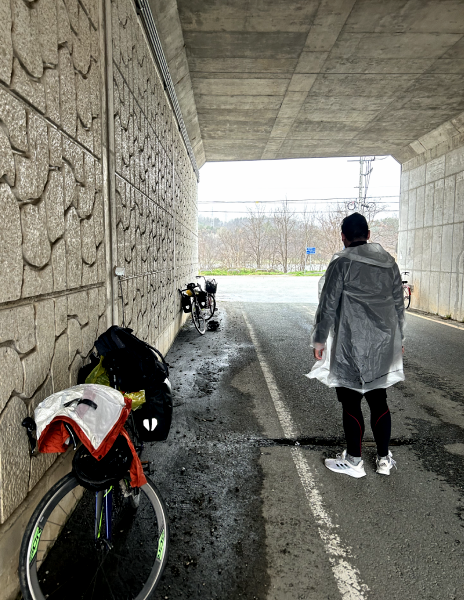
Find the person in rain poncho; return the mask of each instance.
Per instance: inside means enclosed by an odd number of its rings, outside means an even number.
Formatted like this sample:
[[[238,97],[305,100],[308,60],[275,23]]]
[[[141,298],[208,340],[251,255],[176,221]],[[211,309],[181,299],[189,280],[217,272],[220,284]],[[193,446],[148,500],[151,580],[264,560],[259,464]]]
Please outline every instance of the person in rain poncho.
[[[342,221],[341,235],[345,249],[335,254],[328,267],[324,279],[312,335],[311,343],[316,361],[308,377],[316,378],[328,386],[336,388],[337,396],[343,407],[343,424],[348,447],[335,459],[326,459],[325,464],[330,470],[356,477],[362,477],[366,475],[361,455],[361,445],[364,432],[364,423],[361,407],[362,396],[366,397],[371,413],[371,425],[377,447],[377,473],[389,475],[392,467],[396,465],[388,448],[391,434],[391,418],[387,403],[386,388],[404,379],[402,354],[403,346],[404,311],[402,281],[398,267],[393,257],[377,243],[367,243],[370,233],[365,217],[358,213],[353,213]]]

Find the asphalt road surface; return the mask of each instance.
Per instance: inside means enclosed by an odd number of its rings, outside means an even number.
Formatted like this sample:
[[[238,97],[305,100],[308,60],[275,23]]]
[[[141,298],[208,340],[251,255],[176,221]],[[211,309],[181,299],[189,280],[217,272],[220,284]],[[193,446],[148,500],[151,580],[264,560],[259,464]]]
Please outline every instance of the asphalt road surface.
[[[189,320],[168,355],[174,392],[174,422],[168,441],[154,445],[146,452],[155,462],[155,480],[167,502],[172,528],[170,556],[162,583],[153,596],[158,599],[363,600],[464,600],[463,554],[464,546],[464,361],[464,328],[453,322],[408,313],[405,363],[406,381],[388,390],[393,426],[392,452],[399,468],[388,477],[375,474],[375,452],[365,404],[366,434],[363,452],[367,476],[359,480],[327,471],[322,460],[344,449],[341,413],[334,391],[305,376],[314,362],[308,340],[317,301],[317,278],[259,276],[255,277],[220,277],[217,295],[219,330],[200,337]]]

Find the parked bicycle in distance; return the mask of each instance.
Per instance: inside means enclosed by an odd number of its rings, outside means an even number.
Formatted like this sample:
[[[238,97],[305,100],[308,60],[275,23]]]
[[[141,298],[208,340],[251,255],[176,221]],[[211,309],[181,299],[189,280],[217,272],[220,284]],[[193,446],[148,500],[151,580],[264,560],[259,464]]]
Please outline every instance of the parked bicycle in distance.
[[[206,328],[206,319],[204,311],[206,310],[207,294],[201,287],[199,284],[193,283],[188,283],[185,289],[180,289],[178,290],[181,295],[182,308],[185,313],[191,313],[194,325],[200,335],[204,335]]]
[[[408,309],[411,301],[412,285],[408,283],[408,280],[402,278],[403,297],[405,309]],[[401,275],[409,275],[409,272],[402,272]]]
[[[208,279],[204,276],[196,276],[197,279],[204,278],[204,289],[203,291],[207,293],[206,302],[207,316],[205,317],[206,321],[212,318],[215,312],[216,308],[216,301],[215,296],[217,289],[217,283],[215,279]]]

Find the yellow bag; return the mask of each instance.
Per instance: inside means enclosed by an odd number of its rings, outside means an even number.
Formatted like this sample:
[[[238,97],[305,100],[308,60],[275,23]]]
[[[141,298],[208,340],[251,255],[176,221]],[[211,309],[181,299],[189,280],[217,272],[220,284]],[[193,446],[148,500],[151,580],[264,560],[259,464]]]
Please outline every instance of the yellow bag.
[[[85,383],[90,384],[96,384],[105,385],[110,387],[109,377],[105,369],[102,364],[104,357],[102,356],[99,363],[91,372],[86,378]]]
[[[131,398],[132,402],[132,411],[136,410],[142,406],[146,401],[145,392],[145,390],[140,390],[140,391],[129,393],[123,394],[127,397]]]
[[[86,379],[84,383],[91,384],[95,384],[104,385],[110,387],[109,377],[106,370],[102,364],[104,357],[102,356],[99,363],[91,372]],[[145,393],[144,389],[139,391],[130,393],[125,393],[124,395],[132,400],[132,410],[137,410],[142,404],[146,402]]]

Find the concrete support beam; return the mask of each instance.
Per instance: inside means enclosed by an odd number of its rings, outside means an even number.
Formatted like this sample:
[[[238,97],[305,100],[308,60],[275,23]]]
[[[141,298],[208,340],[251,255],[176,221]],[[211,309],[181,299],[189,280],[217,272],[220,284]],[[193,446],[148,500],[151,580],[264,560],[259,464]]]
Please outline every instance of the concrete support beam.
[[[435,144],[436,136],[428,137],[430,132],[464,112],[462,92],[464,81],[464,6],[460,0],[447,0],[446,5],[438,0],[422,3],[394,0],[367,3],[363,0],[292,0],[288,2],[247,0],[224,4],[218,0],[150,0],[159,21],[160,32],[177,84],[178,95],[183,98],[183,110],[195,126],[192,134],[203,160],[228,160],[371,154],[393,154],[401,160],[407,160]],[[244,131],[241,111],[249,111],[249,127]],[[217,114],[216,109],[229,111],[229,122]],[[277,110],[271,127],[267,110]],[[450,129],[439,135],[453,134]]]
[[[182,28],[180,23],[176,0],[161,2],[150,0],[150,5],[162,43],[163,48],[169,68],[190,140],[199,169],[205,163],[205,154],[198,119],[195,100],[184,43]]]
[[[309,32],[303,49],[288,87],[268,143],[262,154],[262,159],[273,159],[277,157],[282,145],[289,134],[319,73],[343,26],[356,0],[327,0],[320,5]]]

